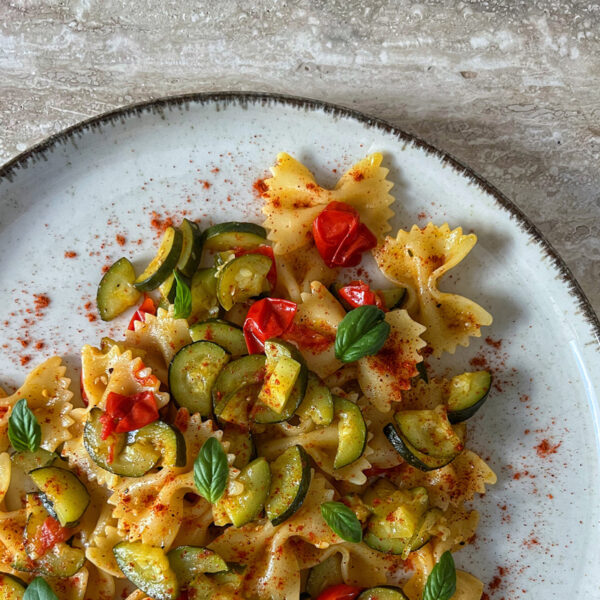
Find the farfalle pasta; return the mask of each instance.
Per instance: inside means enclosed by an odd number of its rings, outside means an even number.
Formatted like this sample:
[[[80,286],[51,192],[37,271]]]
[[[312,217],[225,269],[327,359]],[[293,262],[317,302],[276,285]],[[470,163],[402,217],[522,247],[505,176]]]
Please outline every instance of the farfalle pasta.
[[[354,164],[330,190],[320,186],[305,165],[281,152],[269,178],[259,184],[265,226],[241,222],[216,224],[203,231],[190,219],[167,227],[155,257],[139,275],[126,257],[116,262],[101,279],[97,295],[101,316],[112,319],[142,302],[123,324],[123,339],[103,338],[97,346],[85,344],[81,351],[81,403],[58,356],[36,366],[15,394],[0,393],[0,580],[21,598],[32,581],[42,576],[59,600],[107,600],[118,596],[132,600],[281,600],[330,598],[337,584],[353,585],[360,599],[376,597],[381,585],[389,598],[420,600],[429,575],[449,555],[472,541],[480,516],[469,504],[497,480],[494,472],[468,444],[466,420],[483,406],[491,387],[491,374],[483,371],[427,379],[424,357],[453,351],[491,322],[491,316],[471,300],[437,290],[438,279],[467,255],[477,238],[447,226],[405,229],[390,238],[393,196],[382,154],[374,153]],[[313,237],[313,222],[333,205],[344,225],[324,242]],[[458,588],[454,599],[480,600],[484,584],[470,574],[452,570]],[[393,285],[380,289],[369,283],[357,260],[371,248],[381,272]]]

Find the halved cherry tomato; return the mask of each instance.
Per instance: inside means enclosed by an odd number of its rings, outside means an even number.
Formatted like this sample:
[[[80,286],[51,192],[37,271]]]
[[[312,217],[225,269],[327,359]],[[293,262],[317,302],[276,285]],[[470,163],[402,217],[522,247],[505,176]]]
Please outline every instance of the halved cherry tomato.
[[[318,597],[317,600],[353,600],[359,595],[362,590],[360,587],[343,584],[332,586],[323,591]]]
[[[137,321],[145,322],[145,314],[148,313],[154,315],[156,314],[156,306],[152,298],[145,294],[144,299],[142,303],[132,317],[130,322],[128,326],[128,330],[135,330],[134,323]]]
[[[376,236],[361,222],[358,212],[351,206],[342,202],[331,202],[326,207],[313,221],[312,231],[317,249],[324,261],[330,268],[337,267],[350,267],[358,265],[364,252],[374,248],[377,244]]]
[[[296,303],[278,298],[264,298],[254,303],[249,310],[243,328],[245,338],[249,353],[260,353],[264,352],[264,342],[272,338],[280,336],[290,328],[297,309]]]
[[[271,290],[275,289],[277,282],[277,272],[275,259],[273,250],[271,246],[262,245],[253,249],[234,248],[234,252],[236,257],[248,254],[260,254],[271,258],[272,262],[271,268],[267,274],[267,280],[271,286]]]
[[[136,430],[157,420],[159,416],[155,397],[152,391],[145,391],[130,396],[126,396],[112,392],[109,393],[106,401],[106,409],[104,414],[99,418],[103,425],[101,435],[101,439],[106,440],[113,432],[122,433]]]
[[[62,526],[60,524],[57,520],[50,516],[48,516],[44,521],[35,539],[36,553],[40,556],[42,556],[57,543],[63,542],[73,535],[73,530]]]
[[[369,285],[361,280],[353,281],[339,289],[338,292],[339,296],[354,308],[366,305],[374,305],[381,309],[385,310],[385,305],[382,298],[378,293],[371,290]]]

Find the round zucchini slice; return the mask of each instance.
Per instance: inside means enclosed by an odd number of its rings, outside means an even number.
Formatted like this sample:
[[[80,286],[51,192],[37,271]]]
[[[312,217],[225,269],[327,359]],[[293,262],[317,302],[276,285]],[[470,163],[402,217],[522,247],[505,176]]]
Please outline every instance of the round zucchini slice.
[[[242,328],[235,324],[219,319],[211,319],[193,325],[190,329],[190,335],[193,341],[200,341],[202,340],[211,341],[221,346],[234,357],[240,357],[248,354],[248,352]]]
[[[402,305],[406,294],[406,288],[393,288],[389,289],[379,290],[377,292],[383,300],[386,310],[392,310],[398,308]]]
[[[252,408],[256,402],[261,386],[257,384],[250,384],[252,385],[243,386],[232,392],[226,396],[221,412],[215,415],[220,423],[229,423],[237,426],[247,431],[250,426],[250,413]]]
[[[180,431],[175,427],[162,421],[156,421],[147,425],[140,429],[128,433],[127,438],[127,444],[132,447],[141,446],[150,446],[161,454],[161,466],[166,467],[183,467],[186,463],[186,446],[185,439]]]
[[[267,233],[263,227],[252,223],[238,222],[226,222],[209,227],[204,233],[204,247],[213,251],[226,251],[234,248],[251,249],[268,243],[266,239]]]
[[[18,578],[6,573],[0,573],[0,600],[22,600],[27,586],[27,584]]]
[[[333,421],[334,415],[334,411],[333,398],[330,390],[314,373],[308,372],[307,386],[305,395],[301,404],[296,412],[300,417],[310,417],[315,424],[324,426],[328,425]]]
[[[306,591],[312,599],[316,599],[324,590],[332,586],[344,583],[341,567],[341,555],[336,553],[327,558],[323,562],[316,565],[310,569],[306,584]]]
[[[86,488],[73,472],[62,468],[50,466],[32,470],[29,475],[42,493],[41,499],[48,512],[64,527],[72,527],[76,525],[84,513],[90,501],[90,497]]]
[[[182,223],[179,228],[182,234],[182,250],[177,264],[177,268],[186,278],[191,278],[197,270],[201,260],[204,238],[202,233],[199,227],[196,223],[184,218]]]
[[[270,291],[270,286],[267,277],[272,265],[272,261],[270,257],[259,254],[247,254],[238,257],[227,263],[221,268],[217,283],[217,298],[222,307],[227,311],[231,309],[234,304],[243,302],[264,292]]]
[[[362,456],[366,445],[367,437],[367,428],[360,408],[354,403],[346,399],[336,396],[333,397],[335,416],[338,421],[338,446],[334,461],[334,469],[340,469],[352,463]]]
[[[492,377],[490,371],[479,371],[477,372],[467,372],[452,378],[449,385],[449,392],[446,403],[448,410],[448,419],[450,423],[455,424],[466,420],[473,416],[481,407],[487,399],[491,387]]]
[[[191,281],[192,311],[190,316],[188,322],[193,323],[217,316],[219,312],[219,304],[216,293],[217,287],[216,269],[213,268],[199,269],[193,276]]]
[[[310,486],[311,474],[310,459],[302,446],[296,445],[289,448],[270,465],[271,471],[271,483],[269,495],[265,508],[267,518],[275,525],[279,525],[294,514],[302,505]]]
[[[16,452],[11,455],[11,460],[12,464],[27,473],[35,469],[51,465],[59,456],[54,452],[50,452],[44,449],[40,448],[33,452],[26,451]]]
[[[160,246],[156,255],[140,276],[135,280],[134,284],[137,289],[141,291],[150,291],[160,286],[172,273],[176,267],[180,258],[183,244],[183,236],[180,230],[173,227],[168,227],[165,231]]]
[[[104,275],[101,280],[98,286],[96,300],[99,313],[102,320],[109,321],[113,319],[137,303],[141,295],[140,291],[133,286],[136,279],[134,268],[130,261],[123,257],[114,263]]]
[[[211,413],[211,395],[212,389],[223,367],[228,363],[230,356],[225,349],[214,343],[206,341],[198,341],[187,345],[179,350],[170,363],[168,376],[171,395],[179,406],[187,408],[192,413],[199,413],[204,417],[209,417]]]
[[[163,549],[139,542],[122,542],[113,547],[113,553],[119,567],[127,579],[149,596],[155,600],[176,600],[179,595],[179,584],[175,573],[169,564],[169,560]]]
[[[223,442],[229,442],[229,447],[227,453],[236,455],[233,464],[234,467],[241,470],[256,456],[256,447],[251,433],[243,428],[230,424],[226,424],[223,428]]]
[[[228,565],[218,554],[204,547],[184,546],[180,546],[168,552],[167,556],[170,565],[176,576],[180,586],[185,587],[191,583],[197,576],[206,573],[218,573],[228,570]]]
[[[377,586],[363,591],[357,598],[357,600],[409,600],[399,587],[391,586]]]

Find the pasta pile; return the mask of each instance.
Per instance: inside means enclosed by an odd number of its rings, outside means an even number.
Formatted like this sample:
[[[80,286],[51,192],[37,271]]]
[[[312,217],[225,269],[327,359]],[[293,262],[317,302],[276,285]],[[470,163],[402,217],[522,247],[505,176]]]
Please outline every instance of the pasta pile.
[[[334,395],[358,406],[367,426],[366,444],[359,458],[339,468],[335,464],[340,432],[339,419],[323,425],[305,412],[278,423],[249,425],[258,455],[272,464],[287,449],[300,445],[310,457],[310,485],[302,505],[288,518],[276,525],[263,516],[239,527],[221,525],[216,507],[199,494],[194,481],[194,462],[208,438],[218,439],[227,454],[229,473],[226,493],[230,498],[245,492],[236,461],[240,457],[219,420],[177,406],[169,391],[169,367],[179,351],[192,343],[189,321],[176,317],[173,305],[158,308],[156,315],[146,314],[122,340],[104,341],[100,347],[84,346],[81,353],[83,406],[74,407],[72,387],[60,358],[54,356],[34,369],[14,394],[0,398],[0,571],[30,582],[41,571],[19,569],[27,518],[25,493],[37,490],[26,471],[12,460],[8,432],[9,418],[18,401],[24,398],[41,427],[41,449],[59,454],[52,463],[75,474],[89,492],[90,502],[81,519],[71,529],[69,545],[84,550],[85,562],[75,574],[65,578],[44,576],[60,600],[110,599],[126,588],[132,600],[151,596],[127,583],[112,550],[120,542],[139,542],[166,551],[183,546],[204,547],[218,554],[229,565],[239,565],[241,575],[211,588],[211,598],[291,600],[301,598],[311,568],[330,560],[345,583],[363,588],[391,583],[399,585],[410,600],[420,600],[428,575],[445,550],[455,552],[474,538],[479,516],[468,504],[497,480],[493,472],[469,446],[465,422],[453,426],[464,448],[447,466],[421,471],[402,458],[383,431],[398,411],[441,411],[447,401],[451,380],[419,378],[424,356],[452,353],[493,321],[491,315],[470,299],[438,290],[439,279],[466,257],[477,241],[476,235],[434,223],[389,235],[394,200],[381,153],[367,156],[343,175],[332,190],[321,188],[307,168],[287,154],[280,154],[262,191],[264,225],[273,248],[278,277],[275,295],[297,303],[294,324],[299,331],[308,329],[324,343],[298,347],[306,366]],[[314,245],[312,222],[331,201],[353,206],[378,242],[372,254],[381,272],[396,288],[406,288],[405,303],[384,313],[390,332],[380,351],[345,364],[336,355],[332,341],[347,312],[331,285],[344,278],[344,268],[326,266]],[[139,477],[127,477],[110,472],[94,461],[84,442],[85,427],[96,410],[105,411],[110,394],[130,395],[153,394],[161,418],[179,430],[185,442],[185,457],[173,467],[158,463]],[[388,490],[407,491],[424,488],[437,517],[427,542],[407,555],[380,552],[364,542],[353,543],[340,538],[325,522],[320,508],[324,502],[341,500],[353,509],[364,527],[368,517],[368,494],[384,482]],[[484,585],[472,575],[458,571],[456,599],[479,600]],[[242,325],[250,303],[244,303],[224,313],[224,319]]]

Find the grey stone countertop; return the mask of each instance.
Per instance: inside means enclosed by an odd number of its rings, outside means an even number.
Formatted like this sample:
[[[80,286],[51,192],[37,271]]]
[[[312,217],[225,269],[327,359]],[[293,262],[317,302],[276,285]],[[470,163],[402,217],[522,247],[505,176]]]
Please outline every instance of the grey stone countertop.
[[[178,2],[162,0],[1,0],[0,13],[0,162],[6,161],[47,136],[88,117],[131,103],[171,94],[223,90],[275,91],[335,102],[387,120],[450,153],[490,181],[524,210],[568,263],[597,311],[600,305],[600,4],[587,0],[498,0],[455,2],[447,0],[329,0]]]

